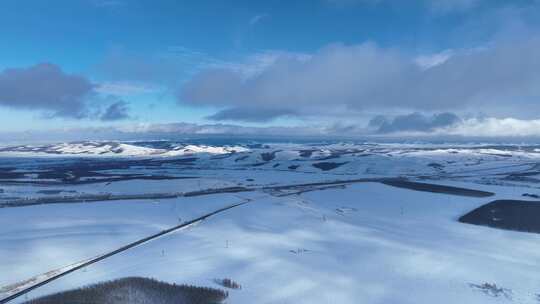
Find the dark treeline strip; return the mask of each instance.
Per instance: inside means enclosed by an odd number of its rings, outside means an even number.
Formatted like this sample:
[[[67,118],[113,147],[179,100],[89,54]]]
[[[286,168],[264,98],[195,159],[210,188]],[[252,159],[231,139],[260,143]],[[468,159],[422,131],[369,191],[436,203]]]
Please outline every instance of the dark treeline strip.
[[[0,204],[0,208],[11,207],[19,207],[48,204],[77,203],[87,203],[105,201],[128,200],[172,199],[182,197],[190,197],[226,193],[251,192],[249,191],[268,190],[282,191],[291,190],[300,190],[307,187],[313,187],[337,185],[343,185],[355,183],[378,182],[390,186],[412,190],[419,191],[461,196],[474,197],[486,197],[494,195],[492,192],[449,186],[427,183],[422,183],[396,178],[360,178],[362,179],[343,180],[276,186],[254,187],[240,187],[240,186],[220,188],[213,188],[187,192],[167,193],[127,194],[89,194],[69,196],[53,196],[33,198],[26,198],[7,201]]]
[[[461,196],[476,197],[486,197],[493,196],[495,193],[465,188],[449,186],[427,183],[415,182],[402,179],[387,179],[380,182],[384,183],[383,184],[395,187],[404,188],[411,190],[428,192]]]
[[[218,304],[223,302],[228,296],[228,292],[219,289],[186,285],[182,285],[170,284],[152,279],[136,277],[129,277],[96,284],[76,289],[53,294],[25,302],[23,304],[67,304],[82,303],[105,304],[141,304],[145,303],[168,304]]]

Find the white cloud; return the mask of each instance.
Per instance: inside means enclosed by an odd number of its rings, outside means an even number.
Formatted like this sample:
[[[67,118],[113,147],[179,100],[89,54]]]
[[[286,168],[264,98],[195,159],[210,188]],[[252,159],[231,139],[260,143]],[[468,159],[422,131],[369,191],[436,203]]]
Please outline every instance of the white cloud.
[[[482,0],[425,0],[429,6],[431,10],[437,13],[444,13],[460,11],[464,11],[472,9],[476,7],[480,4]]]
[[[540,136],[540,119],[524,120],[513,118],[472,118],[465,120],[461,123],[450,127],[437,130],[436,134],[453,135],[457,135],[471,137],[517,137]]]
[[[0,106],[17,109],[25,109],[37,111],[45,111],[49,117],[82,118],[87,118],[89,110],[89,101],[93,96],[95,92],[95,85],[90,80],[83,76],[66,73],[57,65],[50,63],[41,63],[29,67],[17,68],[11,68],[0,71]]]
[[[109,8],[118,7],[126,5],[126,3],[125,1],[115,0],[96,0],[93,2],[96,7],[105,8]]]
[[[221,134],[234,135],[254,135],[258,136],[271,135],[281,135],[286,134],[290,136],[317,135],[323,135],[328,133],[327,128],[318,126],[302,126],[282,127],[278,126],[272,127],[251,127],[232,124],[200,124],[179,122],[177,123],[167,123],[161,124],[145,123],[133,124],[116,127],[115,131],[123,133],[125,135],[136,135],[147,136],[150,134],[161,136],[175,136],[183,134],[200,135],[217,135]]]
[[[335,109],[344,109],[340,115],[370,111],[388,112],[393,110],[434,112],[439,111],[466,112],[481,109],[489,116],[507,115],[530,118],[531,113],[539,113],[540,105],[536,102],[540,97],[540,52],[540,37],[533,36],[520,40],[493,42],[489,48],[479,48],[475,50],[455,50],[418,58],[394,49],[382,48],[372,43],[349,45],[336,44],[327,46],[312,54],[300,56],[294,54],[273,52],[257,65],[242,63],[203,70],[184,85],[180,90],[179,102],[199,106],[213,106],[237,113],[256,113],[257,109],[266,109],[271,116],[257,115],[262,121],[292,113],[300,117],[325,115]],[[257,66],[251,73],[246,73],[246,67]],[[242,118],[235,115],[240,120],[253,120],[249,117]]]
[[[254,16],[249,20],[249,24],[252,26],[255,25],[260,22],[264,19],[268,17],[268,14],[259,14]]]
[[[468,118],[446,126],[422,129],[416,128],[381,133],[361,125],[347,124],[338,123],[325,125],[305,125],[285,127],[276,126],[264,127],[251,127],[232,124],[220,124],[168,123],[161,124],[149,123],[141,123],[118,125],[95,128],[72,128],[24,131],[26,132],[0,132],[0,139],[4,141],[19,141],[23,138],[28,141],[99,140],[109,140],[113,139],[124,140],[176,138],[183,135],[230,135],[265,136],[318,136],[376,138],[414,139],[419,138],[456,139],[456,137],[495,140],[513,138],[517,140],[524,140],[528,138],[540,138],[540,119],[526,120],[511,118]]]
[[[449,13],[464,12],[475,8],[479,6],[484,0],[418,0],[415,2],[419,3],[418,2],[425,6],[429,11],[435,14],[442,14]],[[323,0],[328,4],[332,5],[336,7],[347,7],[353,5],[375,5],[380,4],[385,2],[392,3],[392,0]],[[410,5],[415,3],[406,3]]]
[[[157,86],[146,83],[142,83],[121,81],[116,82],[112,81],[113,82],[105,82],[101,83],[96,87],[95,91],[102,94],[107,94],[121,96],[127,96],[145,94],[157,92],[159,89]]]
[[[444,63],[451,58],[454,52],[451,50],[446,50],[441,52],[433,54],[425,55],[421,55],[417,57],[416,56],[415,62],[423,69],[429,69]]]
[[[358,134],[374,134],[391,137],[436,137],[440,138],[457,136],[468,138],[507,138],[516,137],[514,138],[540,137],[540,119],[529,119],[531,120],[513,118],[509,117],[505,118],[485,117],[474,117],[470,118],[456,120],[449,124],[441,124],[441,126],[433,128],[414,128],[414,123],[410,128],[404,127],[391,129],[392,132],[378,132],[372,128],[368,130],[348,127],[348,129],[353,130]]]
[[[344,7],[357,4],[362,4],[373,5],[383,1],[384,0],[324,0],[327,4],[332,5],[338,7]]]

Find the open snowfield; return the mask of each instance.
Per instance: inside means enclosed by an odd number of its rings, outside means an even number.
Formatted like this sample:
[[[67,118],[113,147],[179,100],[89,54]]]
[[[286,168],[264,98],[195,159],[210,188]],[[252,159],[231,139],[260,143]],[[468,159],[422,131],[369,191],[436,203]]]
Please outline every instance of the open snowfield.
[[[167,234],[55,280],[12,301],[18,303],[40,296],[103,281],[131,276],[149,277],[173,283],[215,287],[214,279],[229,277],[242,285],[242,290],[230,290],[228,303],[540,303],[540,234],[467,224],[457,221],[461,216],[496,199],[535,200],[540,191],[539,147],[469,145],[287,144],[239,145],[218,147],[185,145],[173,143],[95,143],[7,147],[1,149],[0,188],[0,279],[0,298],[13,292],[15,286],[28,286],[46,278],[57,270],[111,251],[137,240],[226,206],[247,202],[189,227]],[[477,195],[460,195],[456,192],[418,191],[384,183],[389,178],[485,191]],[[205,191],[232,188],[236,191]]]

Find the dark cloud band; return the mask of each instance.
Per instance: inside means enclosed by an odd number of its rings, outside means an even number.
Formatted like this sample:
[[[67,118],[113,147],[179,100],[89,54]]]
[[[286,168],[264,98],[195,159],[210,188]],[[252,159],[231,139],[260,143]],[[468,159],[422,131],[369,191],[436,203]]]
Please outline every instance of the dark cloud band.
[[[237,69],[210,69],[203,71],[186,83],[180,90],[178,102],[196,106],[216,106],[231,109],[211,116],[214,120],[231,119],[242,121],[259,120],[261,113],[251,110],[263,108],[269,111],[276,111],[274,117],[293,114],[300,116],[326,115],[336,109],[344,109],[337,116],[354,113],[361,113],[367,110],[384,112],[391,109],[426,112],[442,111],[463,112],[472,109],[481,109],[486,114],[492,116],[510,115],[516,117],[530,118],[531,110],[540,110],[536,102],[540,94],[540,51],[540,36],[532,36],[519,40],[497,40],[486,48],[456,51],[428,66],[418,64],[413,56],[391,49],[382,48],[372,43],[351,46],[343,45],[332,45],[324,48],[308,57],[282,56],[257,74],[247,76]],[[527,112],[523,111],[517,104],[527,105]]]
[[[99,105],[91,102],[98,99],[96,90],[97,86],[83,76],[65,73],[59,66],[48,63],[44,63],[25,68],[11,68],[0,72],[0,106],[16,109],[39,111],[45,112],[45,116],[50,118],[59,117],[77,119],[87,118],[92,119],[99,118],[106,121],[124,119],[128,117],[128,109],[126,103],[122,101],[116,101],[107,108],[104,113],[100,113]]]
[[[84,77],[64,73],[58,66],[51,64],[45,63],[25,68],[17,68],[7,69],[0,73],[0,105],[18,109],[43,110],[51,112],[53,116],[80,118],[87,115],[85,102],[88,97],[93,94],[94,85]]]

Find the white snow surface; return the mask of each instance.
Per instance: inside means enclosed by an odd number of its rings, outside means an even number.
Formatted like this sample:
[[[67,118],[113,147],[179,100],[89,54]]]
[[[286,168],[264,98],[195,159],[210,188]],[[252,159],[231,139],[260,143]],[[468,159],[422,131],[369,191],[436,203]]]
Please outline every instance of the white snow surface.
[[[69,155],[88,156],[175,156],[197,154],[203,153],[210,154],[221,154],[230,153],[234,151],[239,152],[248,151],[245,147],[232,146],[186,145],[175,146],[168,149],[147,147],[131,143],[119,142],[109,142],[88,141],[82,142],[63,143],[43,145],[28,145],[3,147],[0,151],[0,155],[9,156],[33,156],[54,155],[71,156]]]
[[[80,193],[143,193],[176,192],[241,185],[246,186],[281,185],[329,180],[385,176],[430,177],[429,182],[494,192],[495,197],[477,198],[413,191],[375,183],[360,183],[286,196],[267,191],[259,191],[155,200],[106,201],[93,203],[53,204],[0,209],[0,286],[6,286],[35,277],[41,281],[47,272],[72,265],[224,206],[248,200],[248,204],[227,211],[186,230],[173,233],[97,263],[30,292],[27,299],[107,280],[130,276],[150,277],[173,283],[190,284],[220,288],[212,280],[216,278],[230,278],[242,285],[242,290],[231,290],[227,303],[494,303],[537,303],[540,292],[540,234],[516,232],[458,223],[459,216],[495,199],[520,199],[523,192],[539,193],[536,182],[499,178],[515,171],[534,170],[539,151],[486,147],[431,147],[427,149],[423,146],[335,144],[320,146],[308,146],[300,144],[270,144],[262,148],[193,146],[187,145],[170,149],[158,149],[139,146],[132,149],[119,144],[122,155],[170,156],[208,154],[186,168],[182,167],[176,174],[194,176],[200,179],[160,180],[134,180],[92,184],[51,186],[0,185],[4,196],[37,196],[39,190],[59,188]],[[469,285],[493,284],[511,291],[509,296],[493,296]],[[323,171],[311,166],[319,162],[347,162],[334,170]],[[69,145],[55,150],[70,154],[88,150],[88,146]],[[113,149],[105,144],[92,150],[94,155]],[[276,152],[272,160],[264,161],[260,153]],[[299,154],[305,149],[316,149],[308,158]],[[211,155],[227,155],[231,157],[214,159]],[[339,153],[337,158],[321,159]],[[292,165],[299,165],[297,169],[287,169]],[[13,156],[13,151],[2,152]],[[24,297],[13,302],[24,302]]]

